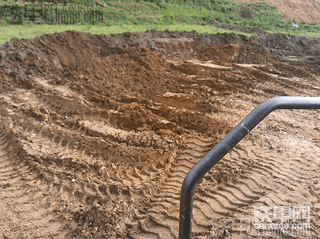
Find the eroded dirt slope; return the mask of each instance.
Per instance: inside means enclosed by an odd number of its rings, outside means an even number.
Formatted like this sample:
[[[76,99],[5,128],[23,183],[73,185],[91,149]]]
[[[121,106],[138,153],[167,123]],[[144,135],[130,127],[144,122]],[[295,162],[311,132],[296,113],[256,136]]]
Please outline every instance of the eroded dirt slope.
[[[0,64],[0,101],[0,169],[1,185],[0,204],[2,208],[0,234],[7,238],[178,238],[179,196],[182,180],[193,165],[258,104],[273,96],[318,96],[320,91],[319,39],[278,34],[272,35],[263,34],[249,39],[243,36],[188,33],[149,31],[145,33],[99,36],[70,31],[63,33],[43,36],[28,40],[14,39],[0,47],[1,55],[5,55]],[[231,226],[232,219],[253,218],[254,206],[311,206],[312,237],[319,237],[320,177],[318,173],[320,149],[320,129],[319,112],[312,110],[282,110],[273,113],[237,146],[201,180],[195,191],[193,231],[194,238],[230,237],[235,238],[249,238],[257,236]]]
[[[299,21],[312,22],[317,22],[319,26],[320,24],[320,2],[316,0],[288,0],[284,1],[270,0],[260,1],[262,0],[233,0],[231,1],[240,2],[265,2],[276,7],[277,7],[277,11],[281,14],[282,14],[284,19],[289,20],[295,19]]]

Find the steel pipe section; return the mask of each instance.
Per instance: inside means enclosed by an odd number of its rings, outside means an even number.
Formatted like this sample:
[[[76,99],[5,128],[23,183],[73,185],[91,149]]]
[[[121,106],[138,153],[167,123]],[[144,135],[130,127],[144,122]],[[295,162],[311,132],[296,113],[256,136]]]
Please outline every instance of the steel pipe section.
[[[209,170],[241,140],[261,121],[271,112],[277,109],[320,109],[320,97],[275,97],[265,101],[258,106],[249,114],[230,132],[212,149],[197,163],[191,169],[184,179],[181,190],[180,199],[179,235],[179,239],[191,239],[192,225],[193,197],[195,185]]]

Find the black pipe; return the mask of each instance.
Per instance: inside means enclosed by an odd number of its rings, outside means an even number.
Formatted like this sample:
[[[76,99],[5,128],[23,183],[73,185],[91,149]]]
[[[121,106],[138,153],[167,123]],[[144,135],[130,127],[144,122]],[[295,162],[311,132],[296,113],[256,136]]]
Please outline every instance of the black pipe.
[[[193,202],[194,189],[196,184],[210,169],[240,141],[261,121],[271,112],[277,109],[320,109],[320,97],[277,97],[266,100],[258,106],[248,115],[230,132],[212,149],[197,163],[193,166],[185,178],[182,185],[180,199],[179,237],[179,239],[191,239],[191,234]]]

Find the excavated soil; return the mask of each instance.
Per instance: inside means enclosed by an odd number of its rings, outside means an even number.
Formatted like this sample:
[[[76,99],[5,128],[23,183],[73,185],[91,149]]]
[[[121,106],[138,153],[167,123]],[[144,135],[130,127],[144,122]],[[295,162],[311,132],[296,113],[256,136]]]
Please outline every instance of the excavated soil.
[[[29,40],[13,39],[0,47],[0,102],[0,238],[174,238],[178,238],[179,194],[183,178],[193,165],[255,107],[266,99],[277,96],[320,96],[320,39],[279,34],[261,34],[253,38],[231,34],[214,35],[191,32],[173,32],[152,30],[145,33],[126,33],[118,35],[93,35],[72,31],[51,35],[45,35]],[[279,110],[272,113],[215,166],[200,182],[195,189],[193,228],[193,238],[256,238],[255,231],[246,231],[232,225],[233,220],[253,219],[255,206],[310,206],[310,238],[320,238],[320,136],[320,119],[318,110]],[[293,236],[284,238],[300,238],[299,234]]]

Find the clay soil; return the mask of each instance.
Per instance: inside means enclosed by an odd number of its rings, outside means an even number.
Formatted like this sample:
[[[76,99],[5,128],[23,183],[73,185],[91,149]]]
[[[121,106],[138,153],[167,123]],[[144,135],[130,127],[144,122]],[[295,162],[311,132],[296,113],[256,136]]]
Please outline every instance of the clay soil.
[[[318,25],[320,25],[320,2],[317,0],[288,0],[284,1],[274,0],[267,0],[263,1],[259,0],[233,0],[231,1],[240,2],[265,2],[276,7],[277,11],[283,15],[284,19],[288,20],[292,20],[295,19],[299,21],[312,22],[317,22]]]
[[[51,35],[45,35],[29,40],[13,39],[0,47],[0,187],[0,238],[87,238],[178,238],[179,197],[182,180],[193,165],[255,107],[266,99],[277,96],[320,96],[320,39],[278,34],[262,34],[252,38],[231,34],[214,35],[191,32],[151,31],[143,33],[126,33],[119,35],[94,35],[72,31]],[[278,110],[271,114],[228,154],[200,181],[195,190],[193,228],[193,238],[257,238],[257,230],[244,230],[234,221],[253,220],[255,206],[310,206],[310,238],[320,238],[320,136],[320,123],[319,110]],[[303,238],[300,234],[289,238]]]

